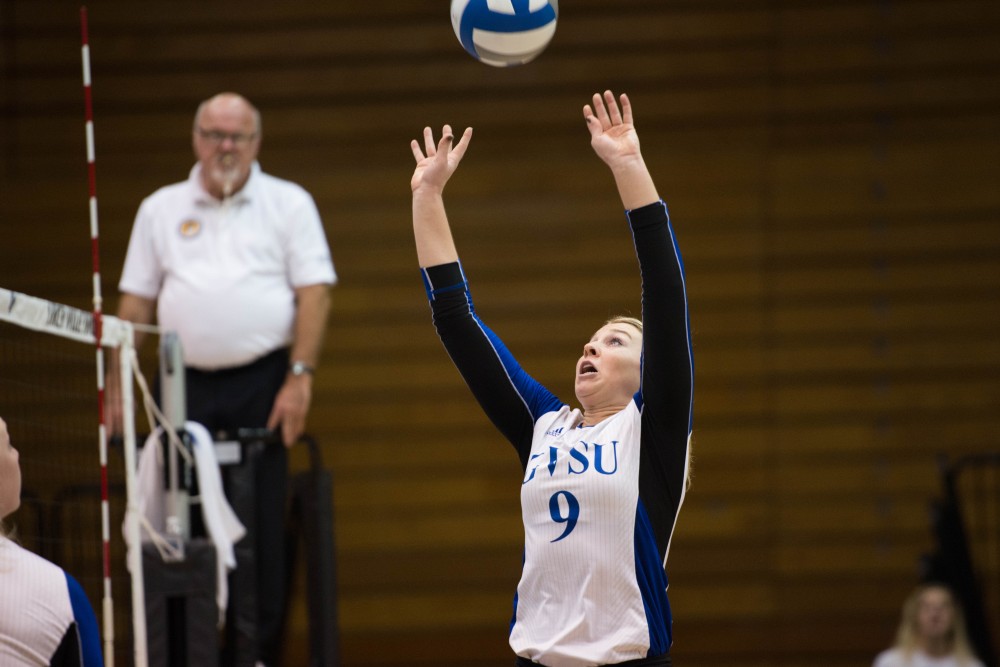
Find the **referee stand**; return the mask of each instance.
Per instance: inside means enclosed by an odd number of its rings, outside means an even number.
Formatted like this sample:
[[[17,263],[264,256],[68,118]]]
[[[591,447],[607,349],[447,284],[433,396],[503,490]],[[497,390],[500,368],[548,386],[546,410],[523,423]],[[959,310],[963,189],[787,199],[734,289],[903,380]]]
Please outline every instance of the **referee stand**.
[[[305,564],[306,600],[308,615],[309,667],[337,667],[339,663],[339,631],[338,627],[333,504],[333,481],[331,471],[323,466],[319,445],[311,435],[303,434],[295,446],[307,446],[309,468],[290,474],[288,490],[288,511],[284,538],[286,546],[286,570],[283,574],[289,594],[285,605],[290,603],[295,569],[300,553]],[[216,433],[215,445],[220,467],[241,466],[246,474],[228,475],[228,500],[238,516],[246,518],[248,533],[236,546],[237,569],[231,574],[230,606],[242,606],[243,616],[255,617],[256,599],[256,560],[253,554],[258,537],[250,529],[254,515],[254,470],[265,447],[281,443],[280,433],[266,429],[242,428],[233,436],[225,432]],[[256,645],[243,633],[226,633],[236,638],[232,647],[237,667],[253,667]],[[282,637],[288,636],[287,607]]]
[[[289,488],[290,506],[286,546],[287,562],[286,580],[290,591],[300,543],[306,566],[306,596],[309,624],[310,667],[336,667],[339,663],[339,639],[337,605],[337,591],[333,504],[333,479],[331,471],[323,466],[319,445],[312,436],[304,435],[299,440],[308,447],[309,468],[292,475]],[[283,635],[287,636],[287,622]]]
[[[168,541],[175,542],[167,557],[149,541],[142,545],[150,667],[219,667],[222,648],[234,667],[256,667],[258,658],[256,623],[258,605],[256,548],[257,540],[283,539],[286,545],[285,572],[274,574],[284,577],[287,592],[283,638],[288,636],[288,615],[293,577],[300,550],[305,564],[306,602],[308,611],[309,667],[336,667],[339,663],[332,473],[323,466],[319,445],[311,436],[303,435],[295,446],[307,446],[309,467],[289,475],[286,535],[255,535],[256,470],[266,446],[282,445],[279,433],[266,429],[245,428],[233,433],[220,432],[213,435],[213,449],[223,477],[227,501],[246,528],[246,534],[234,545],[237,567],[229,573],[228,627],[220,634],[216,596],[218,571],[215,545],[206,537],[196,476],[184,456],[180,461],[175,447],[168,446],[164,437],[164,477]],[[191,439],[182,429],[186,421],[183,365],[180,361],[179,340],[167,333],[161,346],[160,385],[164,414],[180,436],[184,447],[190,451]]]

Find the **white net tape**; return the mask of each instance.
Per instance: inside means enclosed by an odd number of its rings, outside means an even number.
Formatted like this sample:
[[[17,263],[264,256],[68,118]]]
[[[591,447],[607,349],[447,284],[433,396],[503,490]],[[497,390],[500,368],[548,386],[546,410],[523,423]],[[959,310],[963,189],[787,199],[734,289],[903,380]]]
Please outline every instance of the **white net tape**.
[[[31,329],[60,336],[85,343],[94,344],[94,322],[92,313],[72,307],[0,288],[0,319]],[[119,348],[124,342],[132,340],[132,324],[106,314],[102,319],[102,346]]]

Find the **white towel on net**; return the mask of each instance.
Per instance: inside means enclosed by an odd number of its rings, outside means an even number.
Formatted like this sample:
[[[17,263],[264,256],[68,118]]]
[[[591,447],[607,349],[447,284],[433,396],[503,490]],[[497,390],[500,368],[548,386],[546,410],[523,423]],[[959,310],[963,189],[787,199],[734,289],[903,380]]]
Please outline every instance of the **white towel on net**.
[[[237,567],[234,546],[247,532],[225,497],[218,463],[215,456],[213,440],[207,430],[200,424],[188,420],[184,425],[192,440],[201,509],[209,539],[215,546],[217,557],[217,582],[216,599],[219,611],[219,625],[223,624],[228,601],[227,572]],[[158,427],[147,439],[138,463],[137,478],[137,510],[148,522],[141,527],[148,533],[149,527],[163,535],[166,529],[165,494],[163,479],[163,458],[159,453],[159,443],[164,429]],[[128,550],[134,548],[123,525]]]

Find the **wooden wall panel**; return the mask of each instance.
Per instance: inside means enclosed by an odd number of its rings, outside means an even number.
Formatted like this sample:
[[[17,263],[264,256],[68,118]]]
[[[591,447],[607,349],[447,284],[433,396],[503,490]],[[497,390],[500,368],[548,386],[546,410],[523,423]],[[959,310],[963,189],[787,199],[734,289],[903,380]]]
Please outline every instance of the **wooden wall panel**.
[[[633,95],[645,156],[671,209],[687,268],[697,371],[693,483],[672,546],[670,573],[678,663],[693,667],[867,664],[892,638],[899,605],[918,575],[919,556],[933,548],[927,506],[939,493],[937,455],[995,450],[1000,417],[1000,111],[1000,9],[988,0],[842,0],[805,3],[751,0],[576,0],[562,3],[557,37],[540,59],[525,67],[499,71],[474,62],[457,46],[443,1],[403,0],[393,3],[177,1],[141,6],[122,0],[92,0],[90,11],[104,283],[109,311],[136,206],[154,188],[184,178],[192,162],[188,134],[197,101],[223,89],[238,89],[257,103],[264,115],[263,167],[304,185],[318,200],[340,277],[310,425],[335,473],[340,605],[345,666],[443,664],[488,667],[511,664],[505,636],[521,557],[516,458],[475,405],[432,331],[412,245],[408,183],[413,161],[407,144],[426,124],[476,127],[474,145],[449,190],[449,210],[480,312],[538,378],[566,397],[579,347],[605,316],[639,310],[637,270],[613,184],[590,150],[580,110],[593,91],[608,87]],[[0,6],[0,285],[84,308],[91,306],[77,6],[62,0],[5,0]],[[292,616],[291,664],[303,663],[304,608],[299,597]]]

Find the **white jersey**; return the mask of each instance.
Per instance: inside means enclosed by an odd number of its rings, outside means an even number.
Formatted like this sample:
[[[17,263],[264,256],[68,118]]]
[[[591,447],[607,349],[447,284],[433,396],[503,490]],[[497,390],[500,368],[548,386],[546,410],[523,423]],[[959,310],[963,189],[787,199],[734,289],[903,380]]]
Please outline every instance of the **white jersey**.
[[[907,657],[901,649],[889,649],[879,654],[872,667],[983,667],[982,663],[976,659],[961,661],[952,656],[940,657],[931,656],[917,649]]]
[[[0,664],[4,667],[51,667],[69,665],[76,667],[99,667],[102,663],[97,624],[91,607],[78,583],[56,565],[25,549],[6,538],[0,536]]]
[[[544,664],[556,667],[587,664],[597,646],[606,647],[600,659],[606,665],[645,656],[650,643],[643,597],[637,582],[634,550],[636,514],[639,503],[639,454],[640,414],[634,401],[623,411],[592,427],[581,427],[582,413],[565,406],[536,420],[532,449],[521,491],[522,516],[525,530],[525,564],[517,590],[518,602],[510,642],[516,653],[529,658],[545,657]]]

